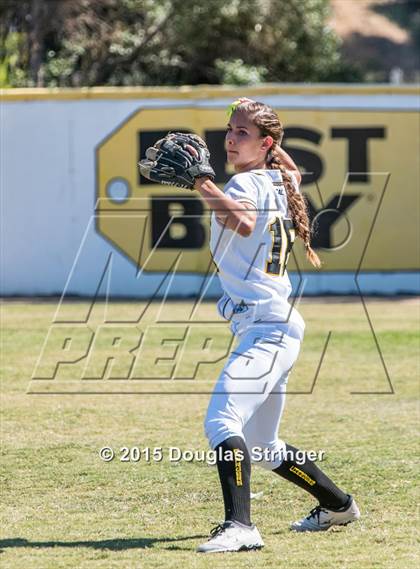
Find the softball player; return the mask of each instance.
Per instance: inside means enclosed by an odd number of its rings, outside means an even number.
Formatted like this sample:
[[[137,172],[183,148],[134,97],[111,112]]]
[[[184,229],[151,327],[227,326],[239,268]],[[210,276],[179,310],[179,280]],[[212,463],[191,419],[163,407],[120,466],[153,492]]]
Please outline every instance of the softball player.
[[[280,146],[283,130],[276,113],[267,105],[241,98],[231,106],[225,144],[228,162],[233,165],[236,173],[222,191],[207,177],[198,178],[195,187],[212,210],[210,246],[219,274],[224,293],[218,304],[220,315],[230,321],[238,342],[216,384],[205,419],[205,431],[211,448],[217,451],[217,463],[225,510],[225,522],[212,530],[209,540],[196,550],[204,553],[258,549],[265,545],[250,516],[250,483],[251,461],[277,474],[311,493],[320,502],[307,516],[292,524],[291,529],[298,531],[324,531],[334,525],[344,525],[359,518],[360,514],[353,497],[339,489],[310,459],[298,460],[302,453],[278,438],[278,430],[284,407],[288,376],[298,356],[305,325],[300,313],[287,302],[292,289],[285,266],[296,236],[303,240],[308,258],[314,266],[320,266],[319,258],[310,246],[310,230],[305,203],[299,191],[301,176],[293,160]]]

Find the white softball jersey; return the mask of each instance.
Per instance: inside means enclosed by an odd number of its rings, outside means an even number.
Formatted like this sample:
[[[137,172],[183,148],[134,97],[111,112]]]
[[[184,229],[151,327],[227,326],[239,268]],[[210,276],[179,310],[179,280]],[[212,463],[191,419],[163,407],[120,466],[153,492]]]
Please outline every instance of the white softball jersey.
[[[288,213],[287,196],[280,170],[262,169],[237,174],[233,176],[224,189],[225,194],[237,201],[251,203],[257,211],[256,225],[250,236],[244,237],[222,225],[212,212],[210,247],[222,286],[225,293],[218,303],[219,314],[231,322],[232,331],[236,334],[241,334],[251,326],[266,323],[276,323],[284,332],[302,340],[305,326],[303,319],[296,309],[290,305],[288,300],[292,290],[286,266],[295,237],[295,231]],[[299,191],[295,182],[295,190]]]

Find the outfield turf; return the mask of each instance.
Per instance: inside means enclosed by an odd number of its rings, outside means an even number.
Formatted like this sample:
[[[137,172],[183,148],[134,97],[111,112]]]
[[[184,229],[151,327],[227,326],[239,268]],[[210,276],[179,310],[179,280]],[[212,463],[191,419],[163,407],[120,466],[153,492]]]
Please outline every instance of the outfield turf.
[[[367,300],[367,307],[392,385],[393,393],[360,300],[302,300],[300,310],[308,325],[301,353],[289,382],[290,391],[280,431],[281,437],[297,447],[325,451],[325,459],[321,466],[339,485],[356,496],[363,516],[360,522],[322,534],[294,534],[288,531],[288,523],[307,513],[314,503],[311,497],[282,479],[253,466],[252,490],[264,494],[252,503],[253,521],[258,525],[267,546],[260,552],[200,556],[194,552],[195,546],[206,538],[209,530],[221,520],[222,506],[216,468],[201,462],[169,462],[167,448],[206,450],[202,424],[209,395],[196,393],[210,390],[218,366],[204,365],[195,380],[175,382],[95,380],[73,381],[81,372],[77,366],[51,381],[30,381],[57,302],[4,301],[2,323],[2,527],[0,559],[4,568],[96,568],[209,567],[372,568],[406,568],[418,565],[416,538],[418,466],[415,461],[419,364],[419,300]],[[119,448],[124,447],[164,447],[162,462],[121,462]],[[153,362],[159,351],[159,337],[152,334],[145,363],[151,375],[157,369]],[[139,308],[134,303],[117,303],[112,307],[123,321]],[[165,308],[172,320],[182,319],[186,303],[171,303]],[[118,456],[107,464],[97,454],[102,446],[111,446]],[[81,313],[87,304],[74,302],[67,309],[68,318]],[[200,359],[199,347],[191,345],[188,358],[192,364]],[[202,315],[216,319],[213,303],[202,306]],[[312,394],[311,388],[330,330],[331,334]],[[91,362],[93,377],[101,363],[101,345],[97,347],[97,359]],[[219,326],[215,336],[223,340],[226,331]],[[144,394],[152,388],[162,394]]]

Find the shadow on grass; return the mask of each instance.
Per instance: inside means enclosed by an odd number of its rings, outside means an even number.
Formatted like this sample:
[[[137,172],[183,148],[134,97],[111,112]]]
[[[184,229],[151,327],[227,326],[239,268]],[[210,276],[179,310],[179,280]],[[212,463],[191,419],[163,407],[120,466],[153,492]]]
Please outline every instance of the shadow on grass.
[[[66,547],[68,548],[85,547],[102,550],[109,550],[116,551],[134,549],[144,549],[151,548],[158,543],[171,543],[208,537],[204,535],[193,535],[175,538],[145,538],[115,539],[92,541],[32,541],[22,538],[4,539],[0,541],[0,552],[7,548],[17,548],[22,547],[43,548]],[[170,549],[182,549],[175,546],[170,546]]]

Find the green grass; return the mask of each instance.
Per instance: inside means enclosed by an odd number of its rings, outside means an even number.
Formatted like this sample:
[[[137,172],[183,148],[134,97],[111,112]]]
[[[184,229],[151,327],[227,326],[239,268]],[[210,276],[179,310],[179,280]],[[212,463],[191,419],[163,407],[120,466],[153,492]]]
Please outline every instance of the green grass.
[[[33,370],[55,311],[55,302],[6,301],[3,306],[2,465],[2,527],[0,560],[9,568],[96,568],[209,567],[378,568],[404,568],[418,564],[415,530],[418,472],[415,456],[419,362],[418,341],[419,302],[415,299],[403,301],[368,300],[368,309],[395,394],[351,394],[355,392],[386,392],[390,389],[361,302],[303,300],[300,309],[308,326],[300,357],[289,382],[290,394],[281,426],[281,437],[298,447],[326,451],[326,459],[321,466],[339,485],[356,496],[363,515],[361,522],[320,535],[290,534],[288,524],[314,506],[311,497],[280,478],[253,467],[252,491],[264,491],[262,499],[253,501],[253,519],[261,531],[267,546],[260,552],[201,557],[194,552],[195,546],[206,538],[210,528],[221,520],[222,508],[216,468],[199,462],[172,464],[166,458],[160,463],[101,462],[97,451],[106,444],[118,452],[121,447],[176,447],[199,450],[208,448],[201,428],[209,396],[196,391],[209,391],[219,366],[204,366],[195,382],[135,382],[135,390],[161,389],[161,395],[104,393],[117,389],[133,391],[132,382],[111,380],[75,382],[68,371],[50,382],[31,382]],[[32,390],[81,390],[87,385],[103,394],[34,395]],[[302,394],[310,389],[329,330],[332,334],[313,394]],[[113,307],[122,318],[128,317],[138,305],[117,302]],[[185,303],[171,303],[167,310],[175,321],[184,313]],[[67,307],[70,318],[87,306],[76,302]],[[201,310],[207,318],[215,318],[214,304],[206,304]],[[192,345],[190,358],[193,363],[201,356],[198,347]],[[219,327],[214,338],[223,340],[225,332]],[[160,354],[157,344],[148,353]],[[153,370],[152,358],[145,363]],[[176,394],[181,388],[190,394]],[[101,368],[99,360],[91,366]]]

